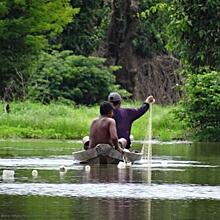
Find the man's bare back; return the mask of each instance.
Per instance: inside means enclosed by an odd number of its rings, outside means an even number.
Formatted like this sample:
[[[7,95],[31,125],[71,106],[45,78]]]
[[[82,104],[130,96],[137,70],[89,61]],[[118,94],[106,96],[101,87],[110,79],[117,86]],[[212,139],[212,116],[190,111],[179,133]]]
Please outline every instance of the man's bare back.
[[[100,116],[99,118],[94,120],[90,128],[90,147],[92,148],[96,146],[98,144],[110,144],[111,146],[115,145],[114,146],[118,147],[118,139],[117,135],[116,126],[114,119],[104,116]]]

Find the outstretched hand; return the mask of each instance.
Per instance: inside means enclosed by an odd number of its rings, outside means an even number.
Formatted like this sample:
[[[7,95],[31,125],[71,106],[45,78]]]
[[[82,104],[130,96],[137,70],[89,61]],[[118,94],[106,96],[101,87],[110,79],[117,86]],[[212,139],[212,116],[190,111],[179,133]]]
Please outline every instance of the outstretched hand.
[[[153,96],[148,96],[146,100],[145,101],[146,103],[151,104],[155,103],[155,100]]]

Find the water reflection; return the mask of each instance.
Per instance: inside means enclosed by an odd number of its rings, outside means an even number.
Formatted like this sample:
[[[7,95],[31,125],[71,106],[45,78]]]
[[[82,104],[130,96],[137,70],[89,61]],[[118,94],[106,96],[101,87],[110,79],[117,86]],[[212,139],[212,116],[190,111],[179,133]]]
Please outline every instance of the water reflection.
[[[108,198],[92,198],[70,197],[54,197],[16,196],[0,195],[0,207],[1,219],[24,219],[37,220],[42,219],[61,220],[59,219],[66,220],[91,219],[95,220],[106,219],[135,220],[133,219],[141,220],[145,219],[147,220],[154,219],[158,220],[165,219],[169,220],[172,219],[219,219],[220,213],[219,206],[219,202],[215,200],[159,200],[151,200],[151,213],[148,213],[147,206],[148,200],[119,198],[114,199]]]

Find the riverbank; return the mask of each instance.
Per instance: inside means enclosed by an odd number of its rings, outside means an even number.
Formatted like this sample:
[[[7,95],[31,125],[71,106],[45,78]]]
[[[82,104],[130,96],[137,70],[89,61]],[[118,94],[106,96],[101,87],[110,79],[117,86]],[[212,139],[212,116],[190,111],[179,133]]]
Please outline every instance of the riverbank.
[[[44,105],[39,103],[34,103],[27,101],[23,102],[14,102],[10,104],[11,110],[9,114],[3,112],[3,105],[1,104],[2,113],[0,116],[0,138],[35,138],[58,139],[80,139],[88,134],[90,125],[93,119],[99,115],[99,106],[88,107],[84,106],[76,107],[72,105],[67,105],[59,103],[52,103],[48,105]],[[182,123],[175,119],[174,114],[172,114],[173,106],[164,107],[157,105],[153,105],[153,112],[152,116],[153,128],[153,138],[163,141],[167,141],[175,139],[184,139],[184,126]],[[147,132],[148,120],[149,112],[133,123],[132,132],[135,139],[141,140],[145,139]],[[123,105],[129,107],[138,107],[142,104],[139,102],[130,102]]]

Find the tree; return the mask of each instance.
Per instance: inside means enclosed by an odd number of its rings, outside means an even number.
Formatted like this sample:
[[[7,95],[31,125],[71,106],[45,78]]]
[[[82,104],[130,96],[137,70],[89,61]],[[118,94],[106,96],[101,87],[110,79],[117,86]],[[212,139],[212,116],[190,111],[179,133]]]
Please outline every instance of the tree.
[[[80,12],[76,15],[74,21],[70,23],[66,28],[65,26],[63,33],[54,41],[61,43],[61,50],[71,50],[77,55],[91,55],[98,47],[101,41],[105,36],[108,24],[108,16],[110,12],[110,7],[108,2],[104,0],[73,0],[69,2],[71,3],[72,7],[76,8],[80,8]]]
[[[170,23],[168,27],[170,39],[169,40],[168,47],[181,58],[183,65],[183,71],[185,79],[183,88],[184,96],[180,104],[179,117],[182,120],[186,121],[193,134],[198,140],[209,141],[220,141],[220,113],[220,46],[220,5],[218,0],[201,1],[173,0],[170,8]]]
[[[181,79],[175,71],[179,65],[178,60],[168,54],[165,49],[161,30],[165,29],[162,23],[168,16],[153,14],[144,18],[142,15],[146,10],[150,10],[155,4],[161,6],[160,1],[144,0],[136,1],[138,0],[112,0],[112,7],[111,20],[108,32],[107,52],[108,62],[114,65],[119,65],[123,67],[116,73],[116,80],[125,88],[132,93],[134,98],[143,99],[151,94],[154,95],[158,103],[166,104],[170,104],[179,100],[180,94],[179,90],[175,86],[180,83]],[[166,0],[162,0],[162,4]]]
[[[162,53],[167,54],[168,52],[165,46],[167,42],[168,37],[166,34],[166,29],[169,22],[168,3],[166,3],[170,0],[139,0],[139,22],[137,26],[137,31],[134,39],[133,44],[138,54],[144,57],[151,57],[156,54],[160,54]]]
[[[208,66],[213,69],[220,69],[220,5],[218,0],[212,0],[206,1],[200,0],[196,1],[182,0],[173,0],[170,9],[170,16],[171,20],[168,28],[169,30],[169,42],[168,47],[177,54],[188,67],[193,70],[197,70],[201,67]]]
[[[77,13],[80,9],[73,9],[69,4],[69,0],[52,0],[54,1],[40,0],[35,1],[27,0],[4,0],[0,2],[0,70],[1,84],[0,88],[1,92],[9,80],[15,78],[16,73],[23,79],[26,77],[27,71],[33,61],[34,56],[38,54],[43,49],[48,48],[48,39],[55,36],[62,31],[65,25],[72,21],[73,15]]]

